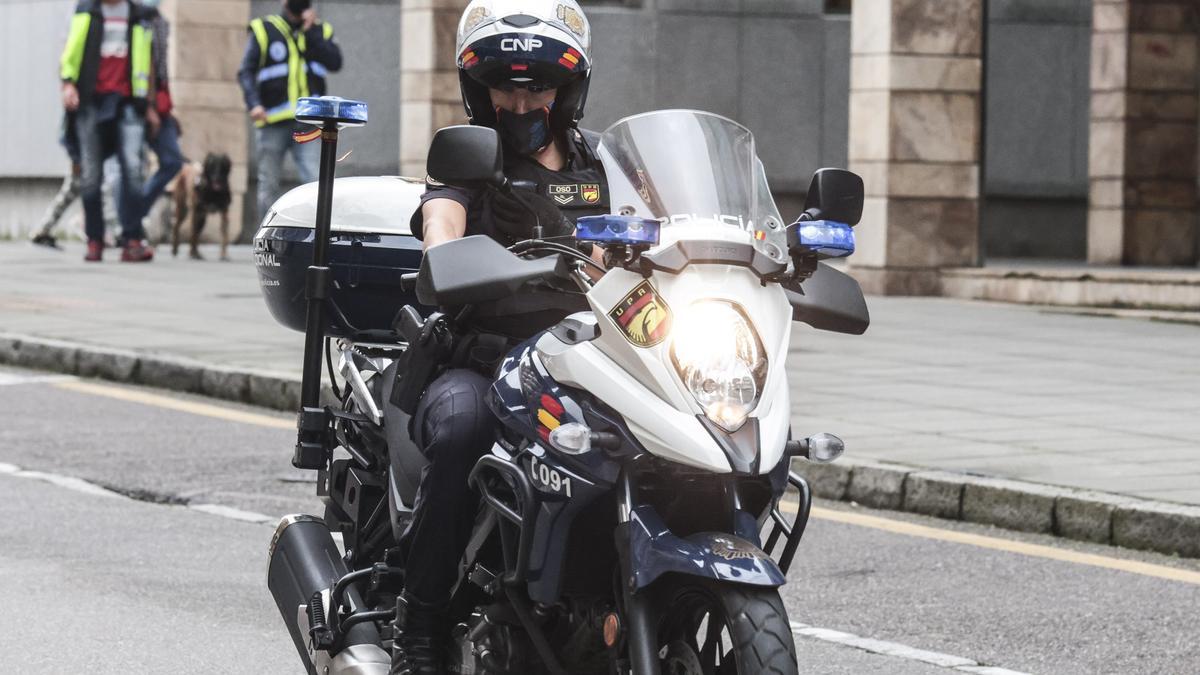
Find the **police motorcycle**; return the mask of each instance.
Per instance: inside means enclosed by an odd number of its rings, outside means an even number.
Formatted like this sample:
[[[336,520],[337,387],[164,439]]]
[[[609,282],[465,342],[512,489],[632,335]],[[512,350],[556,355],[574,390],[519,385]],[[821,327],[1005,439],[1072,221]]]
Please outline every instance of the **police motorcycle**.
[[[814,176],[803,215],[786,226],[771,198],[750,131],[730,119],[703,112],[670,109],[623,119],[604,133],[599,151],[607,172],[614,214],[579,219],[575,240],[604,246],[606,274],[571,243],[535,238],[506,248],[488,237],[471,236],[434,247],[423,255],[402,234],[409,212],[385,213],[380,207],[419,193],[419,186],[390,179],[344,179],[337,184],[367,205],[332,200],[336,128],[366,114],[324,99],[300,105],[310,121],[325,126],[321,176],[314,225],[303,226],[296,196],[282,198],[256,235],[260,281],[271,311],[283,324],[307,330],[304,390],[294,465],[316,470],[325,516],[292,515],[281,520],[271,543],[268,585],[309,673],[387,673],[395,599],[403,586],[404,566],[394,547],[411,513],[423,457],[408,436],[407,424],[422,386],[482,316],[521,321],[547,308],[545,297],[568,297],[569,316],[500,353],[487,403],[503,424],[495,444],[469,475],[482,500],[451,603],[449,673],[795,673],[798,667],[789,620],[779,594],[808,520],[812,494],[804,480],[788,469],[793,458],[832,462],[843,443],[829,433],[793,439],[785,363],[793,320],[838,333],[862,334],[870,321],[858,283],[821,260],[852,254],[863,197],[862,180],[849,172],[824,168]],[[448,184],[512,190],[502,172],[500,141],[491,128],[462,126],[438,131],[429,153],[429,177]],[[322,348],[332,384],[332,404],[319,403]],[[327,337],[336,342],[342,384],[337,383]]]

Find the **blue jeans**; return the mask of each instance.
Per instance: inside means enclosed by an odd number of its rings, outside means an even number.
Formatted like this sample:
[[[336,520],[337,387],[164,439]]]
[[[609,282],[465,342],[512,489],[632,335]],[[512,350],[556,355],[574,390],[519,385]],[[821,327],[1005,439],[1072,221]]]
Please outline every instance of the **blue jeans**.
[[[320,160],[320,141],[314,141],[303,144],[295,142],[291,136],[295,125],[291,120],[268,125],[257,129],[256,138],[257,145],[258,205],[258,216],[260,220],[265,216],[273,201],[279,197],[280,175],[285,155],[290,151],[302,183],[309,183],[317,180]]]
[[[111,154],[116,153],[121,175],[120,192],[124,195],[140,195],[142,187],[142,147],[145,135],[144,120],[132,105],[118,104],[114,112],[111,101],[107,105],[89,104],[81,106],[75,114],[75,123],[80,149],[80,188],[85,217],[85,233],[90,241],[101,241],[104,237],[102,187],[104,159]],[[140,198],[118,200],[118,217],[122,226],[122,240],[144,239]]]
[[[155,174],[147,180],[140,194],[140,214],[143,219],[169,183],[176,177],[183,166],[184,159],[178,143],[179,127],[173,116],[167,116],[164,120],[157,136],[149,140],[149,146],[158,158],[158,168]]]

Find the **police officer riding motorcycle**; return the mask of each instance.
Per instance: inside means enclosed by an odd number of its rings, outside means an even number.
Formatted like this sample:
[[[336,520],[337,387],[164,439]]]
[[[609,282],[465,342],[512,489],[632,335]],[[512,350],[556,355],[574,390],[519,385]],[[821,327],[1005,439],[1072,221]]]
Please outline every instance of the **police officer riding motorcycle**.
[[[458,65],[462,95],[471,124],[495,128],[504,146],[504,174],[515,186],[512,190],[470,189],[439,184],[430,177],[419,208],[412,218],[412,229],[426,250],[448,241],[482,233],[507,246],[532,238],[539,227],[538,239],[571,242],[577,218],[609,213],[606,179],[596,151],[600,135],[579,128],[590,80],[590,26],[580,7],[571,0],[473,0],[463,13],[457,32]],[[451,367],[429,385],[416,408],[411,428],[414,440],[430,463],[422,474],[413,517],[400,542],[406,561],[405,589],[399,605],[393,663],[394,673],[440,673],[441,623],[458,573],[457,566],[474,523],[478,497],[467,482],[476,461],[492,447],[498,423],[484,402],[494,361],[470,367]],[[526,314],[519,326],[507,326],[501,316],[489,323],[496,335],[520,340],[547,328],[575,307],[559,311],[549,308],[543,325],[531,325]]]
[[[268,585],[309,674],[559,673],[797,673],[791,625],[780,593],[808,520],[812,490],[790,468],[793,457],[830,462],[842,453],[842,441],[828,434],[793,438],[787,356],[793,321],[834,332],[860,334],[870,321],[858,283],[821,260],[852,254],[863,201],[862,179],[838,168],[817,170],[799,219],[787,225],[773,200],[751,131],[729,118],[694,110],[660,110],[624,118],[598,136],[580,128],[591,68],[589,23],[575,0],[472,0],[459,20],[457,50],[462,95],[471,124],[439,130],[430,146],[427,181],[386,177],[333,180],[338,126],[365,123],[366,105],[340,99],[304,99],[304,118],[322,124],[322,182],[294,190],[274,204],[254,240],[261,289],[276,320],[307,335],[294,467],[315,470],[325,517],[296,514],[282,518],[271,542]],[[336,404],[319,406],[322,347]],[[417,207],[409,223],[393,219]]]

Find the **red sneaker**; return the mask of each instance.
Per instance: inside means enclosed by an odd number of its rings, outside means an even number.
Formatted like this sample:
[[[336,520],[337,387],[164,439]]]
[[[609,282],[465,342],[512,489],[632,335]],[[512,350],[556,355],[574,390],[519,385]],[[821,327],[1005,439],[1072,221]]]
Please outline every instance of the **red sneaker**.
[[[90,262],[98,262],[102,260],[102,255],[104,247],[103,241],[97,240],[89,240],[87,244],[87,251],[83,260]]]
[[[152,260],[154,255],[154,250],[143,240],[130,240],[125,242],[121,257],[121,262],[147,262]]]

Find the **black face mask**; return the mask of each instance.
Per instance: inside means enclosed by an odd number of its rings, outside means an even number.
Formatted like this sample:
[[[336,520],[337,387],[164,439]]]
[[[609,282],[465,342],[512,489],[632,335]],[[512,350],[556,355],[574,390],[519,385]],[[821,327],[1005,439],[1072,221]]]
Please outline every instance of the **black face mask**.
[[[498,107],[496,109],[498,131],[505,144],[516,153],[523,156],[530,156],[546,148],[552,141],[549,107],[536,109],[520,115]]]

